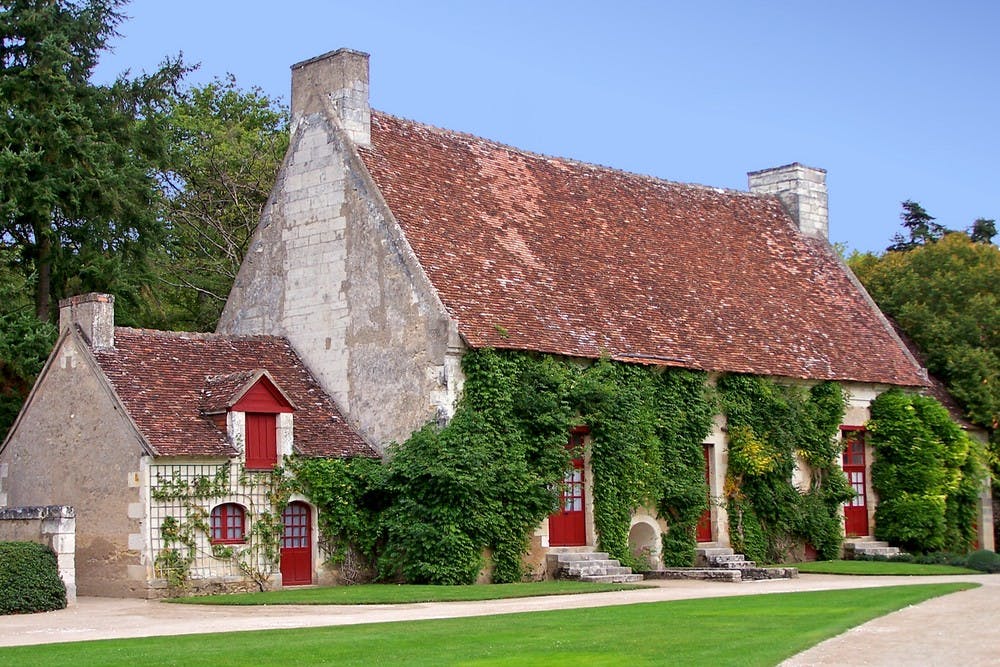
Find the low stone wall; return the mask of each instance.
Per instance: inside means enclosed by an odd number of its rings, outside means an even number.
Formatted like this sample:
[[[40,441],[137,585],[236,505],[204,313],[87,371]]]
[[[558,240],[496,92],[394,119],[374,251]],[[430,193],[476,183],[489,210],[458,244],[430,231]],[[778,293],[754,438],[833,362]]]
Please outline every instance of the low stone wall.
[[[58,564],[59,573],[65,585],[68,605],[76,603],[75,563],[75,541],[76,521],[74,508],[69,506],[50,505],[29,507],[0,507],[0,541],[18,541],[39,543],[50,547],[55,552]]]

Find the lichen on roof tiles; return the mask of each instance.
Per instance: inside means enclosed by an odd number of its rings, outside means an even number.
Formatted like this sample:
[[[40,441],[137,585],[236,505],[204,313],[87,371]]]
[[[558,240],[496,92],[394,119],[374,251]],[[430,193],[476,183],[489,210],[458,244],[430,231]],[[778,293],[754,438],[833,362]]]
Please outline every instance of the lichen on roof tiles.
[[[465,340],[472,346],[522,349],[595,359],[605,353],[620,359],[644,359],[708,370],[908,385],[924,385],[924,377],[828,246],[800,234],[776,197],[673,182],[559,158],[537,155],[466,134],[450,132],[373,111],[371,147],[360,149],[361,157]]]

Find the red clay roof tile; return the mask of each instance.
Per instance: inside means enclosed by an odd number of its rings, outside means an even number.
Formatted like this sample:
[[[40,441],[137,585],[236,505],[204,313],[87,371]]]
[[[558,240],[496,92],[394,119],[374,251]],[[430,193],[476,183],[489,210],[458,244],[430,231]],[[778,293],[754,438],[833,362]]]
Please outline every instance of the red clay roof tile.
[[[237,336],[120,328],[115,329],[115,348],[93,350],[95,357],[130,415],[156,452],[162,456],[231,456],[236,453],[224,435],[204,413],[204,409],[218,402],[204,395],[207,386],[227,393],[225,400],[258,369],[267,370],[297,407],[293,417],[294,450],[304,456],[377,456],[374,452],[344,420],[331,399],[319,386],[286,339],[272,336]]]
[[[677,183],[523,151],[469,135],[450,132],[373,111],[371,148],[361,149],[362,158],[462,335],[472,347],[513,348],[592,358],[604,355],[630,361],[798,378],[847,380],[917,386],[926,381],[826,244],[801,236],[776,197]]]

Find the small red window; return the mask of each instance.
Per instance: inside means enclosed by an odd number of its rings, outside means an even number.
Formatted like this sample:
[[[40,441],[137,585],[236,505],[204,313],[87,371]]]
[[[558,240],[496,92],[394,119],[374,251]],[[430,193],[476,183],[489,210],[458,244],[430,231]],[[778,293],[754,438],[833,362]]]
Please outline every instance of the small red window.
[[[211,512],[210,519],[211,543],[245,543],[245,510],[241,505],[232,503],[215,506]]]

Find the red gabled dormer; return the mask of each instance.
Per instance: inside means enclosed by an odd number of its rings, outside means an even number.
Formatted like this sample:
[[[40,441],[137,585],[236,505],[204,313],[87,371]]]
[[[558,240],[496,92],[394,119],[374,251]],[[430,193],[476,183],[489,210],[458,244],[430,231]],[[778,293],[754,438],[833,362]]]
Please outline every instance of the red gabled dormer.
[[[282,455],[291,453],[292,414],[296,408],[292,401],[266,370],[257,370],[207,378],[204,395],[213,405],[204,411],[213,417],[217,426],[226,430],[237,449],[243,452],[246,470],[268,470],[277,465]]]

